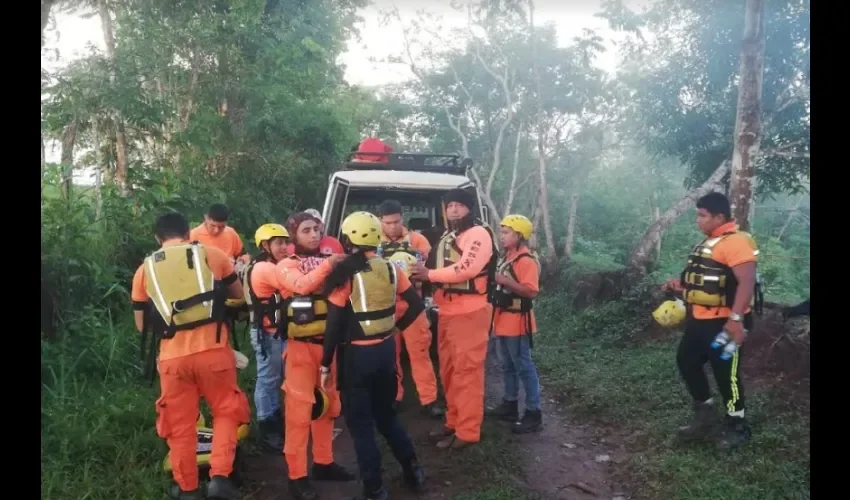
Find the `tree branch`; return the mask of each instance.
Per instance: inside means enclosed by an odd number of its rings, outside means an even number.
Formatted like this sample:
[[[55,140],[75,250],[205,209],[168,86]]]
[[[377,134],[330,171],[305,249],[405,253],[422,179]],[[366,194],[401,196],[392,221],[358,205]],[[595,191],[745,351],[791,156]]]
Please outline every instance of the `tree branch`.
[[[512,207],[516,192],[519,187],[517,186],[518,168],[522,133],[523,129],[523,125],[521,121],[517,129],[512,173],[507,201],[505,205],[505,215],[509,214]],[[528,176],[526,181],[532,177]]]
[[[641,240],[632,253],[629,262],[629,268],[644,273],[652,251],[656,246],[659,237],[670,225],[701,197],[715,189],[720,185],[724,177],[730,170],[730,161],[724,161],[706,181],[699,187],[691,191],[661,215],[645,232]]]

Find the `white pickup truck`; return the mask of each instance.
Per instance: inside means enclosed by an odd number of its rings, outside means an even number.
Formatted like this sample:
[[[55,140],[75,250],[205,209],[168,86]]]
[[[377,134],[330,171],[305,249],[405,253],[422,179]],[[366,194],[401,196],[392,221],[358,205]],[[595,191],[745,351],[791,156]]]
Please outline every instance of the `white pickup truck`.
[[[341,169],[331,175],[323,210],[323,216],[326,234],[339,238],[340,222],[352,212],[362,210],[374,213],[381,202],[388,199],[393,199],[401,203],[404,209],[404,222],[406,227],[422,233],[434,247],[446,229],[445,209],[442,201],[442,196],[451,189],[460,188],[468,190],[475,195],[478,202],[478,218],[489,224],[489,213],[479,197],[475,184],[466,174],[473,163],[468,159],[462,161],[458,155],[413,154],[402,153],[379,154],[387,158],[387,163],[377,162],[352,161],[352,152],[343,163]],[[426,286],[425,300],[432,326],[432,331],[436,332],[437,310],[433,305]],[[436,348],[436,342],[432,342],[432,353]]]

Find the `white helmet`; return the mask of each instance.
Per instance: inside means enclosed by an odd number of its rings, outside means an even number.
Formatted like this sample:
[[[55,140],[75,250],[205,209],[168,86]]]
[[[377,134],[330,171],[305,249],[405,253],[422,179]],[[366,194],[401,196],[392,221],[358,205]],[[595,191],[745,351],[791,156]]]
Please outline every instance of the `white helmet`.
[[[311,208],[310,209],[306,209],[304,212],[314,217],[323,223],[323,220],[321,214],[318,210]]]

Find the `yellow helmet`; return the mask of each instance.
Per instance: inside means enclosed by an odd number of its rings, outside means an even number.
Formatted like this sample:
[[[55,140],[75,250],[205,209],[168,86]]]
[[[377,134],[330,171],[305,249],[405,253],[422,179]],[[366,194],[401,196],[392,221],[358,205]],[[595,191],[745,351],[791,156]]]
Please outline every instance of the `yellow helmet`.
[[[259,227],[255,233],[255,242],[257,247],[261,249],[261,243],[275,237],[280,237],[289,238],[289,234],[287,230],[283,225],[272,223],[268,223]]]
[[[668,300],[662,303],[652,314],[653,318],[662,326],[667,327],[676,327],[686,318],[686,309],[684,303],[680,298],[675,300]]]
[[[312,407],[311,418],[313,420],[317,420],[323,417],[328,411],[330,404],[329,396],[324,390],[317,386],[314,389],[314,395],[315,401]]]
[[[505,226],[520,234],[526,240],[530,240],[533,230],[533,224],[528,218],[522,215],[512,214],[513,215],[508,215],[503,218],[500,224],[501,226]]]
[[[351,214],[341,223],[341,233],[349,238],[352,244],[356,246],[379,247],[381,242],[381,224],[379,219],[374,215],[368,212],[363,211],[359,211]]]
[[[393,263],[409,278],[411,273],[410,269],[412,264],[414,264],[418,262],[417,258],[409,253],[399,251],[390,256],[387,260]]]

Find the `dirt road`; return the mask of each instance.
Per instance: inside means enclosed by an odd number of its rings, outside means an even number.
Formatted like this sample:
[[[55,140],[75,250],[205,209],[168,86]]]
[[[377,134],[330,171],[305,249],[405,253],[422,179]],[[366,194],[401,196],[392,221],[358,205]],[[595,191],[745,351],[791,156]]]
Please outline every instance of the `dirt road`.
[[[427,471],[429,484],[425,494],[415,496],[404,488],[400,480],[401,471],[382,442],[385,477],[392,499],[451,499],[458,495],[509,488],[508,498],[520,493],[525,498],[578,500],[593,499],[612,499],[622,494],[611,484],[609,470],[615,466],[623,452],[595,439],[592,429],[574,424],[544,387],[544,431],[532,435],[515,436],[510,433],[507,424],[486,421],[482,434],[482,441],[478,446],[457,452],[439,451],[427,436],[428,432],[441,424],[419,414],[414,390],[411,386],[407,391],[401,418],[412,438],[421,462]],[[286,467],[283,456],[271,456],[249,451],[242,490],[246,499],[268,500],[289,498],[286,477]],[[334,443],[335,461],[356,471],[356,461],[351,439],[340,418],[336,426],[343,430]],[[486,389],[488,404],[496,405],[501,395],[501,380],[497,360],[491,343],[488,358]],[[337,500],[359,493],[359,483],[331,483],[315,482],[322,499]]]

